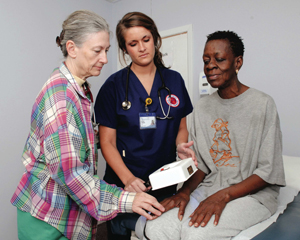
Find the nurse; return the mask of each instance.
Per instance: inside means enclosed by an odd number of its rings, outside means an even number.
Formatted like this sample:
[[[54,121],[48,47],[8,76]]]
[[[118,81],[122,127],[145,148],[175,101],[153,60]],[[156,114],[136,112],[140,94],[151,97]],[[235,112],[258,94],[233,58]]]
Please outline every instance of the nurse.
[[[108,183],[114,184],[132,192],[148,192],[160,200],[175,193],[176,185],[152,192],[150,187],[145,186],[149,175],[162,166],[176,160],[176,151],[181,159],[191,157],[195,160],[194,152],[189,148],[194,142],[188,142],[188,134],[186,120],[186,116],[192,112],[193,108],[183,80],[179,73],[165,67],[160,50],[161,44],[161,38],[154,22],[151,18],[140,12],[132,12],[125,15],[118,23],[116,33],[119,47],[123,53],[123,57],[127,54],[131,57],[132,63],[128,66],[110,76],[103,85],[98,94],[95,107],[96,119],[100,125],[99,129],[102,154],[107,162],[107,166],[104,178]],[[124,235],[128,234],[127,228],[133,230],[138,216],[125,215],[118,217],[126,219],[119,227],[118,220],[111,222],[113,233]],[[131,221],[127,221],[130,217]]]

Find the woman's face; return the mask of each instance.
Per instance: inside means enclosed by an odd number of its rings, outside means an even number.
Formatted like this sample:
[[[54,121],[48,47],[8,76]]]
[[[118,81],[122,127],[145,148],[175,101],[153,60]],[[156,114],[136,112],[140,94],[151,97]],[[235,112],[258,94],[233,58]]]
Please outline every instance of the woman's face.
[[[81,47],[76,47],[76,58],[75,62],[76,66],[76,72],[72,73],[80,78],[85,79],[91,76],[98,76],[100,73],[104,65],[108,62],[107,57],[107,52],[110,46],[109,39],[109,34],[103,30],[99,32],[88,35],[86,40]]]
[[[204,50],[203,56],[204,68],[204,72],[207,78],[208,83],[214,88],[225,88],[229,86],[233,81],[236,77],[236,60],[230,47],[228,40],[222,40],[212,40],[206,43]]]
[[[154,44],[153,37],[150,31],[143,27],[138,26],[136,27],[132,27],[126,30],[125,29],[124,35],[126,50],[127,52],[130,56],[132,60],[133,65],[135,64],[141,66],[148,66],[148,65],[153,63],[153,61],[155,53],[155,48]]]

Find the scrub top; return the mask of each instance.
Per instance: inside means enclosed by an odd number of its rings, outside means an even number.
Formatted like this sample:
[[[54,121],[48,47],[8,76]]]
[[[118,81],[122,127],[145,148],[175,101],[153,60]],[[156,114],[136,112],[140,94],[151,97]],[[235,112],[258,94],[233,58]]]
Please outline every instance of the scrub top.
[[[184,81],[178,72],[165,68],[160,68],[165,84],[170,90],[172,95],[171,99],[168,98],[168,93],[166,89],[161,90],[161,100],[164,111],[167,115],[169,104],[170,110],[169,116],[173,117],[172,119],[156,120],[156,128],[152,129],[140,129],[140,113],[146,113],[145,106],[145,101],[149,96],[152,100],[152,104],[148,105],[149,113],[154,113],[160,117],[164,117],[159,101],[158,94],[158,90],[162,85],[162,81],[158,70],[157,69],[150,95],[150,97],[134,72],[130,70],[128,92],[128,99],[131,103],[131,108],[128,110],[123,110],[122,103],[125,99],[126,85],[126,80],[128,68],[124,68],[110,76],[103,85],[98,94],[95,105],[95,109],[96,121],[102,125],[111,128],[116,129],[117,139],[117,148],[124,162],[130,171],[137,177],[147,181],[150,174],[162,166],[176,160],[176,139],[181,119],[187,116],[193,109]],[[107,165],[104,180],[122,187],[124,186],[112,169]]]

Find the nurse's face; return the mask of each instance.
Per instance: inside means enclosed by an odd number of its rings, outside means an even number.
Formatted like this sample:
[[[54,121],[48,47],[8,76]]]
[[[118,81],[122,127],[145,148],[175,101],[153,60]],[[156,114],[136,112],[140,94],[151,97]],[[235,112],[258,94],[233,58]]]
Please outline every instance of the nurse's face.
[[[104,65],[108,62],[107,57],[107,52],[110,46],[109,39],[109,35],[106,31],[101,31],[97,33],[93,33],[88,36],[86,41],[79,47],[76,46],[76,69],[74,74],[80,78],[85,79],[91,76],[98,76],[100,73]]]
[[[137,26],[136,27],[132,27],[126,30],[125,29],[124,35],[126,50],[132,60],[132,65],[147,66],[154,63],[155,48],[154,44],[153,37],[150,31],[143,27]]]

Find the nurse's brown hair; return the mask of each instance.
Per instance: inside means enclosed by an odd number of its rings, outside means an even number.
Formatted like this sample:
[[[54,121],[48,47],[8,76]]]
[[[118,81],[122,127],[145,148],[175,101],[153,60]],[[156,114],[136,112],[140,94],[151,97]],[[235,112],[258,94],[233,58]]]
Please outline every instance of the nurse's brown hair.
[[[117,39],[119,48],[122,50],[124,62],[125,60],[125,55],[127,52],[124,34],[126,30],[132,27],[143,27],[150,31],[153,37],[155,49],[155,51],[154,62],[156,66],[166,67],[165,66],[162,59],[162,52],[161,54],[160,49],[162,42],[161,37],[158,31],[155,23],[151,18],[144,14],[140,12],[131,12],[124,15],[117,25],[116,32]]]

